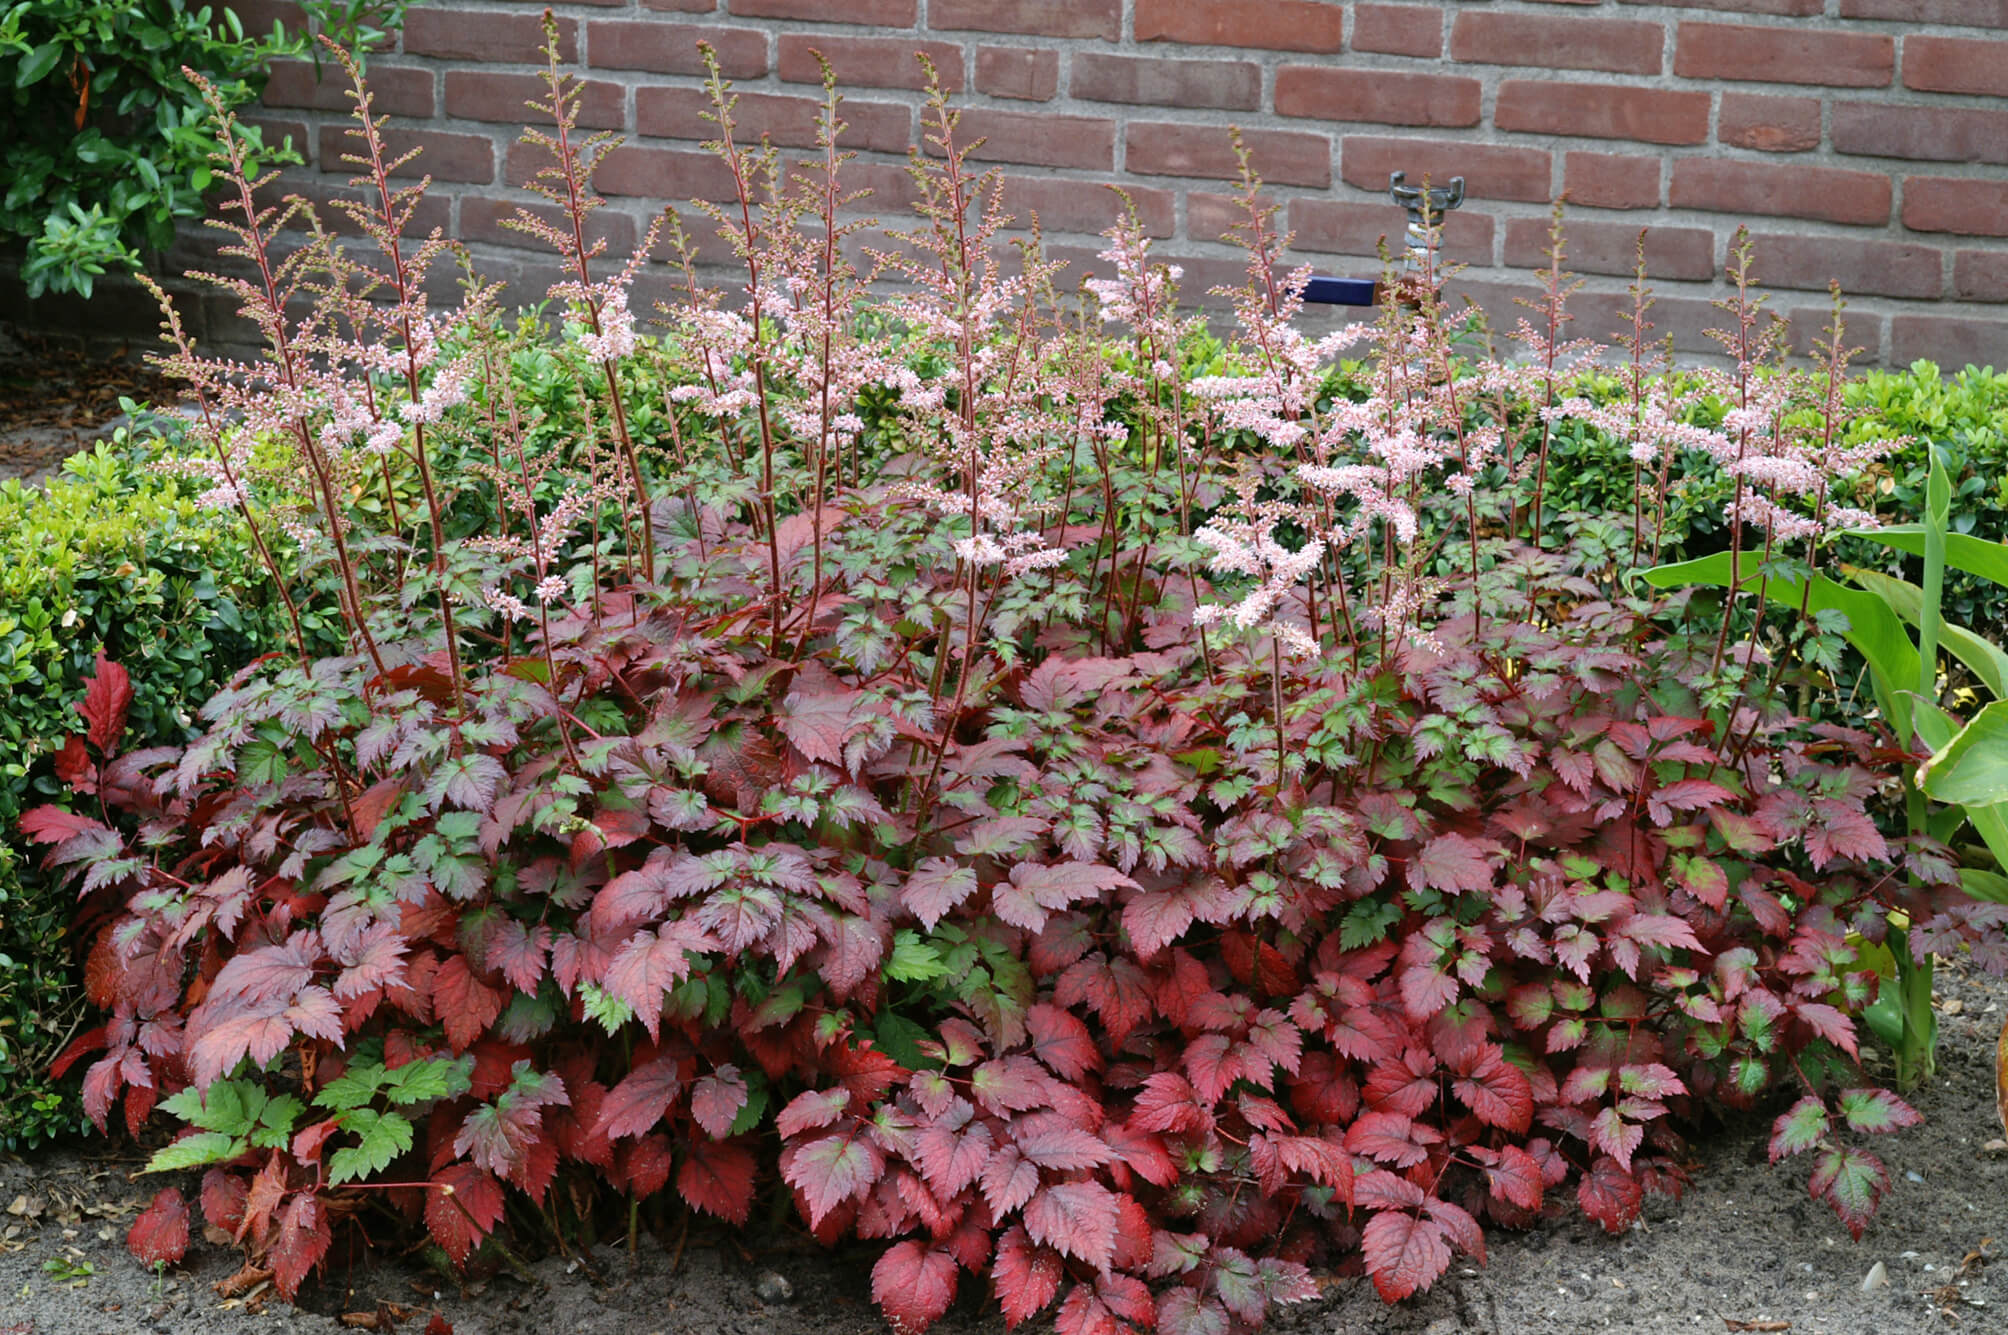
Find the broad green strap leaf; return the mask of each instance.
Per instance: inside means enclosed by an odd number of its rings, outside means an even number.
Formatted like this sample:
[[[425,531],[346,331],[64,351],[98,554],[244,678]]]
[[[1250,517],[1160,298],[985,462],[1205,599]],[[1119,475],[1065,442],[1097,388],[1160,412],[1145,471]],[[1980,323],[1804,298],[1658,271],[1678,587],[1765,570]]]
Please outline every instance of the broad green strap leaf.
[[[1951,811],[1959,812],[1986,844],[2000,866],[2008,870],[2008,805],[1950,806]],[[1956,719],[1932,702],[1916,702],[1915,719],[1918,737],[1936,753],[1946,749],[1962,729]],[[1935,817],[1930,832],[1943,842],[1949,842],[1957,827],[1943,829]]]
[[[1906,689],[1920,678],[1919,653],[1898,617],[1880,597],[1866,591],[1848,587],[1814,573],[1809,595],[1800,579],[1777,576],[1763,582],[1746,573],[1744,588],[1763,587],[1768,602],[1796,610],[1804,603],[1810,611],[1837,610],[1850,621],[1844,636],[1868,662],[1880,705],[1902,735],[1908,733],[1911,699]],[[1659,589],[1699,584],[1727,587],[1732,581],[1731,553],[1722,553],[1639,571],[1638,576]]]
[[[1945,534],[1947,564],[1964,572],[2004,585],[2008,585],[2008,544],[1956,532]],[[1905,524],[1872,529],[1847,530],[1844,535],[1875,542],[1910,555],[1922,557],[1925,553],[1926,527],[1922,524]]]
[[[1960,871],[1962,887],[1971,898],[1988,902],[2008,904],[2008,876],[1979,869],[1965,868]]]
[[[1940,634],[1944,646],[1974,673],[1997,699],[2008,699],[2008,654],[1984,638],[1955,623],[1941,621]],[[1844,565],[1848,577],[1882,599],[1909,625],[1919,626],[1922,614],[1922,590],[1914,584],[1875,571]]]
[[[1923,791],[1935,800],[1959,804],[1970,808],[1997,805],[2008,801],[2008,702],[1994,701],[1978,711],[1968,723],[1932,756],[1920,772]]]

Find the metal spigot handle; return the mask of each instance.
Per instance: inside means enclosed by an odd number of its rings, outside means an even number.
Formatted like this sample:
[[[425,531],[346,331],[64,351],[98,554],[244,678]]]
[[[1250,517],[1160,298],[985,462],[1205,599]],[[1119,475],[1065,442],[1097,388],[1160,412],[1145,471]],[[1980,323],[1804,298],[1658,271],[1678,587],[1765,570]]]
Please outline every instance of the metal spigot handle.
[[[1444,215],[1462,204],[1465,192],[1465,179],[1454,176],[1448,186],[1410,186],[1405,183],[1405,173],[1397,171],[1390,174],[1389,197],[1407,211],[1405,271],[1414,275],[1422,270],[1427,259],[1437,248]]]

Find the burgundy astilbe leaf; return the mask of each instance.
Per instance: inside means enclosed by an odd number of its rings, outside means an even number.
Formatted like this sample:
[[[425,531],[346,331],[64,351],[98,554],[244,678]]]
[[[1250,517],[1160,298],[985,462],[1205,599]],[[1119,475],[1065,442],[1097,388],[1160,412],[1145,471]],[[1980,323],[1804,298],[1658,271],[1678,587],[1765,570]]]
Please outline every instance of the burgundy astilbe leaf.
[[[464,1052],[483,1034],[501,1012],[508,996],[502,989],[492,986],[477,977],[464,955],[454,953],[442,962],[433,981],[434,1003],[454,1053]]]
[[[211,1227],[233,1235],[237,1234],[243,1222],[248,1194],[248,1185],[238,1174],[219,1168],[211,1168],[205,1173],[200,1189],[200,1204],[205,1222]]]
[[[927,930],[932,931],[941,919],[977,891],[979,885],[974,869],[957,863],[950,858],[924,858],[903,884],[900,891],[901,902],[918,918]]]
[[[1578,1202],[1585,1213],[1613,1234],[1622,1232],[1638,1218],[1643,1206],[1643,1191],[1631,1173],[1608,1154],[1597,1157],[1578,1184]]]
[[[332,1243],[332,1232],[324,1209],[318,1197],[310,1190],[295,1194],[280,1216],[277,1236],[269,1254],[275,1286],[287,1301],[293,1301],[306,1277],[322,1261]]]
[[[1451,1260],[1451,1250],[1442,1225],[1433,1218],[1415,1215],[1403,1210],[1384,1210],[1373,1215],[1363,1228],[1362,1243],[1366,1268],[1383,1300],[1397,1302],[1430,1287],[1447,1269]]]
[[[749,1092],[745,1078],[735,1065],[726,1064],[697,1080],[693,1086],[691,1098],[691,1113],[694,1120],[715,1139],[725,1139],[748,1100]]]
[[[1008,1328],[1014,1328],[1044,1309],[1057,1294],[1064,1268],[1061,1258],[1055,1251],[1034,1244],[1023,1227],[1014,1225],[999,1238],[991,1274]]]
[[[1085,1074],[1102,1069],[1102,1055],[1085,1023],[1070,1012],[1051,1004],[1039,1003],[1029,1009],[1026,1020],[1034,1055],[1063,1080],[1078,1083]]]
[[[124,731],[133,693],[129,675],[124,668],[99,652],[95,659],[95,673],[87,679],[86,694],[76,706],[86,723],[89,740],[103,756],[111,754]]]
[[[1497,846],[1488,840],[1477,840],[1451,831],[1431,839],[1409,866],[1409,880],[1412,888],[1432,888],[1455,894],[1490,889],[1493,879],[1492,859],[1500,855]]]
[[[606,1095],[601,1107],[597,1133],[610,1140],[639,1135],[653,1127],[669,1109],[681,1092],[682,1084],[675,1058],[658,1057],[634,1068]]]
[[[425,1217],[428,1230],[456,1266],[463,1266],[481,1242],[502,1221],[505,1205],[502,1186],[493,1175],[471,1163],[456,1163],[436,1172],[426,1193]]]
[[[789,1149],[783,1156],[783,1178],[801,1193],[813,1228],[839,1206],[864,1195],[885,1170],[885,1159],[877,1147],[864,1137],[841,1134],[829,1135]]]
[[[135,1219],[128,1233],[127,1246],[132,1255],[148,1266],[178,1264],[186,1251],[190,1238],[190,1218],[188,1209],[180,1192],[171,1186],[158,1192],[152,1201]]]
[[[1810,1195],[1829,1202],[1854,1240],[1859,1241],[1891,1183],[1887,1169],[1875,1154],[1852,1147],[1838,1147],[1826,1151],[1817,1162],[1809,1182]]]
[[[608,992],[631,1007],[653,1039],[659,1032],[662,1005],[667,991],[689,975],[693,966],[688,955],[719,949],[720,942],[691,919],[678,919],[662,925],[656,932],[638,932],[614,953],[601,982]]]
[[[543,924],[526,924],[505,918],[495,924],[488,940],[485,961],[487,969],[498,971],[520,992],[535,995],[544,976],[551,942],[551,930]]]
[[[690,1206],[737,1225],[743,1225],[750,1213],[754,1192],[755,1161],[751,1152],[740,1143],[697,1140],[689,1144],[677,1173],[678,1192]]]
[[[628,1143],[620,1151],[618,1173],[630,1193],[638,1199],[652,1196],[668,1183],[673,1169],[673,1151],[667,1135],[657,1132]]]
[[[943,1315],[953,1301],[959,1272],[955,1257],[945,1250],[925,1247],[920,1243],[909,1239],[897,1244],[882,1255],[872,1270],[872,1292],[874,1300],[901,1335],[919,1335]]]
[[[1031,1239],[1082,1261],[1100,1271],[1108,1271],[1114,1252],[1120,1204],[1116,1195],[1095,1181],[1058,1183],[1040,1190],[1024,1207],[1024,1226]]]

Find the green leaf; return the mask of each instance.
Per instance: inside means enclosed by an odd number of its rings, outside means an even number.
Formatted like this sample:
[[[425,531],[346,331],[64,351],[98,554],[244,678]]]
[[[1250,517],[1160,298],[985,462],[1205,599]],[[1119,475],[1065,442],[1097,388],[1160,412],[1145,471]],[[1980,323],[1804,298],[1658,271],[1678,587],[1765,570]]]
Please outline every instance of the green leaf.
[[[1921,787],[1932,799],[1973,808],[2008,803],[2008,701],[1996,700],[1983,708],[1927,761],[1920,772]]]
[[[1903,695],[1919,678],[1921,657],[1898,617],[1879,596],[1812,574],[1810,588],[1793,574],[1777,574],[1766,580],[1754,581],[1754,558],[1745,566],[1745,582],[1762,587],[1769,602],[1796,610],[1804,604],[1810,613],[1830,609],[1841,612],[1850,621],[1844,636],[1868,662],[1879,701],[1886,715],[1905,733],[1909,727],[1911,696]],[[1641,571],[1638,576],[1659,589],[1699,584],[1727,587],[1732,581],[1731,553],[1721,552],[1709,556]]]
[[[213,1131],[203,1131],[180,1139],[156,1152],[142,1171],[150,1173],[182,1170],[230,1160],[245,1152],[249,1147],[244,1140]]]
[[[60,42],[48,42],[31,50],[16,72],[15,87],[26,87],[41,80],[54,70],[64,54],[64,45]]]
[[[413,1129],[410,1122],[395,1113],[377,1113],[367,1110],[355,1110],[344,1117],[344,1129],[358,1134],[359,1144],[337,1149],[329,1160],[329,1185],[336,1185],[380,1172],[413,1145]]]
[[[1974,673],[1997,699],[2008,699],[2008,654],[1984,638],[1955,623],[1941,621],[1940,636],[1945,647]],[[1848,577],[1879,597],[1908,624],[1915,627],[1922,624],[1922,591],[1917,585],[1874,571],[1844,565]]]
[[[911,931],[901,931],[896,935],[893,950],[884,967],[886,978],[898,982],[925,982],[948,976],[951,971],[934,946],[920,940],[917,934]]]
[[[1951,531],[1945,534],[1945,561],[1948,566],[2001,585],[2008,585],[2008,544]],[[1910,555],[1922,557],[1925,553],[1926,526],[1922,524],[1904,524],[1872,529],[1847,530],[1843,536],[1875,542]]]

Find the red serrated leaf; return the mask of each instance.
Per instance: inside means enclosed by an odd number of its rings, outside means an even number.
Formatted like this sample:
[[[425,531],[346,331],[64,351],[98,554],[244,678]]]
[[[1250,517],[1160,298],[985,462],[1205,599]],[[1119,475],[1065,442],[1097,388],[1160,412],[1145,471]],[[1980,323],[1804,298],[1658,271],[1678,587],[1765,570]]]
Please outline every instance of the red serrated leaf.
[[[503,1217],[505,1204],[501,1185],[494,1176],[470,1163],[455,1163],[433,1175],[424,1213],[430,1234],[456,1266],[462,1266]]]
[[[672,1172],[673,1152],[668,1136],[658,1131],[634,1141],[623,1147],[619,1157],[618,1174],[632,1196],[641,1199],[654,1195],[666,1185]]]
[[[941,919],[977,891],[979,884],[974,870],[948,858],[934,857],[922,860],[900,889],[901,901],[930,932]]]
[[[1534,1104],[1533,1091],[1526,1075],[1496,1048],[1488,1045],[1483,1055],[1467,1075],[1456,1079],[1452,1088],[1458,1099],[1486,1124],[1517,1134],[1525,1132],[1531,1123]]]
[[[1823,1154],[1813,1170],[1809,1183],[1810,1194],[1829,1203],[1854,1239],[1859,1240],[1891,1184],[1887,1170],[1876,1155],[1850,1147],[1831,1149]]]
[[[178,1264],[185,1253],[190,1237],[189,1211],[179,1190],[171,1187],[158,1192],[149,1206],[136,1217],[128,1233],[127,1246],[132,1255],[148,1266]]]
[[[653,931],[637,932],[613,954],[601,982],[608,992],[634,1009],[652,1038],[658,1036],[662,1004],[667,991],[689,975],[692,967],[686,952],[701,953],[720,949],[720,942],[691,919],[676,919]]]
[[[526,924],[504,917],[495,923],[488,938],[485,960],[487,969],[498,971],[519,991],[534,996],[545,974],[551,941],[551,930],[543,924]]]
[[[100,652],[96,655],[94,675],[88,678],[85,696],[76,706],[87,724],[89,740],[103,756],[112,754],[124,729],[133,694],[129,676],[125,669]]]
[[[1023,1206],[1039,1188],[1040,1176],[1037,1166],[1026,1160],[1014,1145],[1005,1145],[992,1154],[984,1166],[980,1179],[981,1190],[993,1216],[1000,1219]]]
[[[1543,1177],[1539,1163],[1522,1148],[1507,1146],[1498,1151],[1498,1161],[1486,1167],[1489,1191],[1493,1196],[1526,1210],[1540,1209],[1543,1195]]]
[[[1643,1140],[1644,1126],[1625,1121],[1617,1108],[1605,1107],[1590,1120],[1588,1139],[1593,1149],[1601,1150],[1611,1156],[1624,1171],[1630,1172],[1633,1155]]]
[[[1648,814],[1654,825],[1663,827],[1671,823],[1674,812],[1716,807],[1733,800],[1734,796],[1729,790],[1708,780],[1689,778],[1661,786],[1647,795]]]
[[[927,1248],[909,1239],[895,1245],[879,1258],[872,1271],[872,1293],[875,1302],[891,1321],[896,1331],[920,1335],[946,1312],[955,1295],[958,1268],[954,1256],[944,1250]]]
[[[700,1141],[691,1142],[676,1177],[679,1193],[690,1206],[737,1225],[744,1225],[750,1212],[754,1189],[755,1161],[750,1151],[736,1142]]]
[[[205,1222],[211,1227],[235,1236],[243,1223],[249,1187],[240,1176],[219,1168],[211,1168],[205,1174],[200,1189],[200,1204]]]
[[[1056,1296],[1063,1273],[1063,1262],[1057,1253],[1032,1243],[1023,1227],[1013,1225],[999,1240],[991,1273],[1008,1329],[1014,1328],[1044,1309]]]
[[[651,1129],[669,1109],[681,1092],[682,1085],[674,1058],[658,1057],[635,1068],[604,1096],[596,1132],[610,1140],[639,1135]]]
[[[1489,840],[1477,840],[1451,831],[1434,837],[1409,864],[1409,879],[1412,888],[1431,888],[1454,894],[1488,890],[1493,882],[1492,859],[1500,854],[1497,846]]]
[[[1639,1217],[1643,1203],[1643,1191],[1633,1176],[1608,1155],[1599,1155],[1578,1185],[1578,1202],[1586,1214],[1614,1234],[1624,1231]]]
[[[1094,1287],[1086,1283],[1076,1283],[1069,1290],[1054,1318],[1055,1335],[1119,1335],[1118,1324],[1114,1315],[1101,1300]]]
[[[444,958],[433,980],[433,1001],[453,1051],[457,1054],[465,1051],[482,1035],[501,1012],[507,998],[501,989],[488,985],[476,977],[463,954],[454,953]]]
[[[1024,1207],[1024,1222],[1027,1233],[1034,1240],[1083,1261],[1102,1272],[1109,1268],[1115,1245],[1120,1206],[1116,1196],[1098,1183],[1087,1181],[1050,1185],[1036,1194]]]
[[[1028,1160],[1042,1167],[1064,1172],[1100,1166],[1111,1162],[1115,1156],[1099,1138],[1075,1127],[1048,1121],[1034,1129],[1015,1133],[1014,1140],[1019,1152]]]
[[[99,821],[52,804],[46,804],[29,809],[18,819],[18,828],[33,842],[45,844],[61,844],[81,835],[98,834],[116,837],[113,831]]]
[[[726,1138],[749,1097],[746,1080],[735,1065],[720,1065],[714,1072],[699,1079],[692,1088],[691,1111],[694,1121],[716,1139]]]
[[[1068,1011],[1045,1002],[1031,1007],[1026,1016],[1027,1028],[1031,1038],[1033,1054],[1063,1080],[1078,1084],[1084,1075],[1102,1069],[1101,1053],[1085,1023]]]
[[[82,736],[73,734],[65,738],[64,743],[53,758],[52,764],[58,779],[78,795],[87,797],[97,794],[96,773]]]
[[[992,1134],[986,1124],[970,1122],[968,1105],[962,1102],[959,1116],[953,1113],[922,1128],[915,1139],[915,1157],[927,1184],[939,1200],[949,1201],[964,1188],[976,1182],[990,1159],[994,1146]]]
[[[797,1147],[791,1146],[783,1159],[783,1179],[802,1193],[812,1227],[816,1226],[836,1208],[863,1195],[878,1180],[885,1167],[883,1155],[868,1139],[835,1133]]]
[[[1044,927],[1048,911],[1062,910],[1077,902],[1092,899],[1119,888],[1135,888],[1137,882],[1111,867],[1076,861],[1048,865],[1034,862],[1018,862],[1012,866],[1009,881],[992,889],[993,910],[1005,923],[1036,932]]]
[[[280,1216],[277,1238],[268,1255],[276,1288],[288,1302],[293,1301],[306,1277],[321,1261],[331,1245],[332,1235],[325,1211],[316,1195],[309,1190],[296,1193]]]
[[[1442,1225],[1431,1218],[1420,1217],[1398,1209],[1376,1212],[1361,1232],[1365,1266],[1382,1298],[1390,1303],[1402,1300],[1430,1287],[1448,1268],[1452,1255]]]
[[[811,693],[791,690],[774,715],[775,725],[807,759],[837,766],[844,764],[843,747],[851,732],[861,724],[852,710],[859,693]]]

